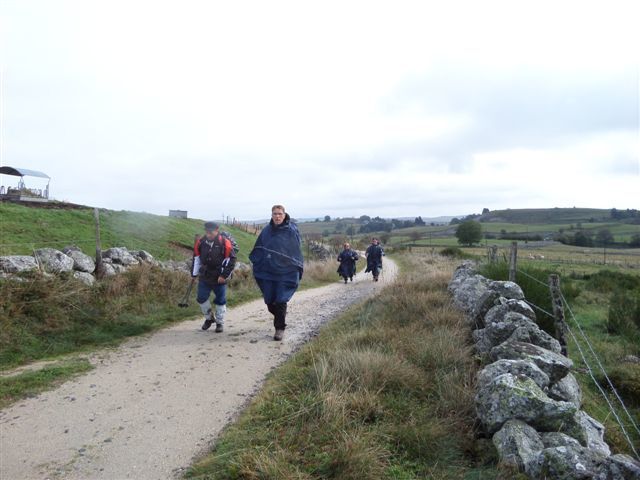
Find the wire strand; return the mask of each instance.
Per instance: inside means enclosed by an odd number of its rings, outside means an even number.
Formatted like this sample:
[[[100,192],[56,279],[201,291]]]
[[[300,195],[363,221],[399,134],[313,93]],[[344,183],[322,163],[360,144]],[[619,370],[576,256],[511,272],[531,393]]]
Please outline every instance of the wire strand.
[[[570,306],[561,292],[561,297],[569,312],[581,335],[584,339],[599,367],[606,379],[614,394],[622,406],[626,414],[629,418],[634,428],[640,436],[640,429],[634,420],[623,401],[606,372],[602,364],[591,343],[576,318]]]

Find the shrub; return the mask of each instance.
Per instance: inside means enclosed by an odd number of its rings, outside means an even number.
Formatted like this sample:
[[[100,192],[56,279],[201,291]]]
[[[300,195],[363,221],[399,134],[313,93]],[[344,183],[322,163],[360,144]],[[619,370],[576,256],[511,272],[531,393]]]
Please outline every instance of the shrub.
[[[607,321],[607,330],[609,333],[616,334],[628,337],[633,340],[640,337],[640,296],[633,297],[629,294],[621,291],[615,291],[611,297]]]
[[[463,258],[466,256],[465,255],[461,249],[457,247],[446,247],[440,251],[440,254],[446,257],[455,258]]]

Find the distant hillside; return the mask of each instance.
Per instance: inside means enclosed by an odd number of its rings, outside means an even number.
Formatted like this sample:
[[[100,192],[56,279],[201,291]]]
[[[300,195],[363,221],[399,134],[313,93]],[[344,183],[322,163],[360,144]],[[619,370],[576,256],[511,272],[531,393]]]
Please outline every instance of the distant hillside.
[[[45,208],[37,206],[26,206],[2,202],[0,206],[0,255],[32,254],[34,249],[45,247],[61,249],[69,245],[76,245],[89,255],[95,255],[95,227],[92,208]],[[116,246],[125,246],[130,249],[144,249],[159,259],[177,259],[189,257],[195,234],[203,234],[203,221],[196,219],[181,219],[137,212],[104,210],[100,209],[101,241],[103,249]],[[233,234],[240,246],[239,260],[245,262],[255,240],[255,236],[229,226],[222,227]]]
[[[596,223],[607,222],[619,220],[612,217],[612,209],[568,208],[553,208],[551,209],[516,209],[498,210],[483,214],[476,218],[479,222],[529,224],[549,224]],[[618,210],[622,213],[626,210]]]

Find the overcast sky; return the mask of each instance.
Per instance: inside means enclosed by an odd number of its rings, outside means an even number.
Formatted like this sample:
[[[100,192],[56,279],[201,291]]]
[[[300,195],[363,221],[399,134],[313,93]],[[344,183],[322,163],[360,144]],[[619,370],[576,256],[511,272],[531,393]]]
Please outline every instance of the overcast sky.
[[[292,1],[0,0],[0,67],[3,73],[3,165],[41,170],[51,176],[51,194],[56,199],[102,207],[166,214],[169,209],[183,209],[196,218],[219,218],[222,213],[244,219],[266,218],[273,203],[283,203],[295,217],[380,215],[385,217],[457,215],[489,208],[559,207],[640,208],[639,84],[640,5],[638,1],[362,1]],[[2,175],[1,183],[14,185],[17,179]],[[40,186],[38,179],[27,179],[27,185]]]

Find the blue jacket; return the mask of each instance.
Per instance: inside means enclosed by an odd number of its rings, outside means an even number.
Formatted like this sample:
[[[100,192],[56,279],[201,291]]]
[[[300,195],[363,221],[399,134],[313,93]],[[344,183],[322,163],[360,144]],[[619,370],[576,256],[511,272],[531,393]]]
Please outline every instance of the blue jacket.
[[[285,214],[285,219],[281,225],[277,225],[271,220],[270,224],[262,230],[250,254],[249,258],[253,265],[253,274],[256,279],[269,280],[291,280],[294,273],[297,281],[301,280],[303,273],[303,259],[300,235],[296,224],[291,222],[289,214]]]

